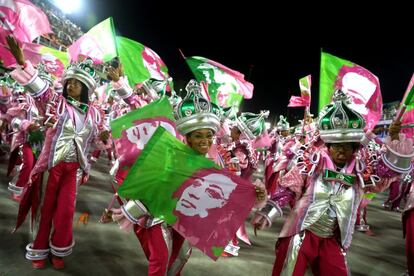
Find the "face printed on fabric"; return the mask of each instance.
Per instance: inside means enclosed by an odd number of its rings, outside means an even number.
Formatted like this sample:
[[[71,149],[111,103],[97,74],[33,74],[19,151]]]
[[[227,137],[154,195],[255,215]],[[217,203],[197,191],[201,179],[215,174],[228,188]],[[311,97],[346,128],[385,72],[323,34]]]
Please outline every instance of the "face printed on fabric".
[[[222,85],[219,90],[217,94],[217,100],[220,106],[228,106],[227,102],[230,96],[228,91],[224,85]]]
[[[213,142],[214,132],[210,129],[205,129],[207,128],[203,129],[196,130],[187,135],[187,142],[190,147],[194,150],[200,154],[204,155],[208,153]]]
[[[175,130],[173,126],[169,123],[160,121],[156,121],[154,122],[145,122],[135,126],[126,130],[127,137],[130,142],[136,144],[137,148],[141,150],[142,150],[154,133],[158,126],[161,126],[171,133],[175,135]]]
[[[352,159],[353,154],[354,150],[353,145],[352,143],[336,143],[328,145],[329,153],[334,163],[339,166],[343,166]]]
[[[357,111],[362,114],[367,114],[367,109],[365,105],[372,96],[377,88],[376,84],[371,81],[366,77],[362,75],[358,72],[351,72],[346,73],[342,78],[343,91],[352,96],[354,100],[350,106]]]
[[[67,82],[67,92],[68,96],[70,96],[75,99],[78,100],[80,99],[82,90],[82,84],[79,80],[75,79],[69,79]]]
[[[229,178],[223,175],[212,173],[200,179],[195,179],[193,183],[184,190],[176,205],[176,210],[187,216],[195,216],[197,215],[203,218],[208,216],[208,209],[219,208],[226,204],[231,194],[236,187],[236,184]]]
[[[161,59],[155,52],[150,49],[146,47],[145,47],[143,52],[142,53],[143,61],[144,65],[148,70],[152,78],[163,80],[168,78],[168,74],[163,72],[161,68],[161,67],[165,67],[165,65]]]

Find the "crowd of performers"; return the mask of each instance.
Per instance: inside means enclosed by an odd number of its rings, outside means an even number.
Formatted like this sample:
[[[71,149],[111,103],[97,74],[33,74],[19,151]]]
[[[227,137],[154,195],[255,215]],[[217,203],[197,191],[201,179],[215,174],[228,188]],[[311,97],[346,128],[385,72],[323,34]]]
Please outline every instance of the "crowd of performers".
[[[116,198],[116,188],[121,185],[129,171],[119,166],[119,154],[111,138],[109,122],[162,97],[168,97],[175,113],[177,129],[188,146],[245,179],[252,181],[260,159],[265,161],[263,183],[254,182],[257,197],[251,222],[255,230],[269,228],[276,219],[285,220],[276,242],[273,275],[304,275],[309,266],[315,275],[346,275],[350,273],[346,260],[346,252],[350,246],[354,230],[369,231],[366,216],[366,207],[373,195],[390,187],[390,197],[383,205],[398,212],[401,199],[407,201],[402,216],[406,247],[408,275],[414,275],[414,191],[411,185],[411,159],[413,155],[413,142],[400,133],[401,124],[397,121],[391,124],[384,139],[379,139],[374,132],[364,130],[365,122],[361,114],[349,107],[350,98],[340,90],[335,91],[332,102],[323,109],[316,120],[309,115],[292,131],[284,116],[268,134],[264,124],[269,112],[238,114],[234,107],[220,108],[201,96],[202,87],[193,80],[186,86],[187,94],[183,100],[168,88],[167,80],[150,79],[132,89],[120,67],[108,69],[111,90],[103,101],[94,95],[100,83],[90,59],[71,63],[60,79],[54,79],[41,64],[35,67],[25,58],[13,37],[7,37],[10,49],[19,66],[0,80],[0,119],[1,143],[10,147],[10,156],[7,174],[10,178],[9,187],[12,199],[19,202],[16,230],[29,214],[32,240],[26,247],[26,257],[35,269],[45,268],[48,258],[56,269],[65,268],[64,258],[72,253],[75,242],[72,228],[78,186],[87,181],[90,169],[101,153],[106,151],[111,169],[115,197],[119,206],[104,210],[101,222],[118,222],[122,229],[133,229],[148,260],[148,275],[179,275],[191,253],[191,246],[179,233],[159,218],[151,216],[140,201]],[[243,224],[223,252],[222,256],[238,256],[239,240],[249,242]]]

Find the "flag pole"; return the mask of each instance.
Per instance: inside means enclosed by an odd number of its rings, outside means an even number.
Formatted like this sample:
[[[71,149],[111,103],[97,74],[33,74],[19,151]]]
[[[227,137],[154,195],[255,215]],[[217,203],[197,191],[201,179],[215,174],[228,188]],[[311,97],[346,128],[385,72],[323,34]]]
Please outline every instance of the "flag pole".
[[[179,53],[180,53],[184,60],[186,59],[185,55],[184,55],[182,50],[180,49],[182,48],[178,48]]]

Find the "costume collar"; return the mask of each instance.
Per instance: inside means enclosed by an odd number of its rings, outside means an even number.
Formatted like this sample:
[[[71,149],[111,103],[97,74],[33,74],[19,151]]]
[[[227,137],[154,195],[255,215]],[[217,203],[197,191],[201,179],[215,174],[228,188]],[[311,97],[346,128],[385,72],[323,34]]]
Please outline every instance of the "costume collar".
[[[332,181],[339,182],[343,184],[348,186],[352,186],[355,184],[356,180],[356,175],[352,174],[348,174],[328,169],[325,169],[325,171],[323,179],[327,181]]]
[[[69,103],[79,111],[84,114],[88,111],[88,105],[84,103],[80,102],[76,100],[70,96],[68,96],[67,99],[68,103]]]

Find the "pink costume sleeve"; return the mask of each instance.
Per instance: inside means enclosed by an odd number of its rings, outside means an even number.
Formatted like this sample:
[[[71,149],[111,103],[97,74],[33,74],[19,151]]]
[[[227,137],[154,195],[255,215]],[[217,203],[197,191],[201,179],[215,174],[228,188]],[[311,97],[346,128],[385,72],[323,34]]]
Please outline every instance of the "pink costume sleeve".
[[[377,165],[375,166],[375,170],[374,174],[379,177],[379,181],[373,186],[367,187],[366,191],[373,192],[381,192],[388,188],[391,183],[399,179],[401,175],[401,173],[395,171],[386,164],[383,160],[384,156],[381,157]],[[413,154],[413,141],[405,136],[405,134],[399,133],[399,140],[393,140],[392,142],[390,137],[387,137],[385,141],[385,146],[382,151],[388,151],[387,147],[391,149],[395,152],[402,155],[408,156]]]
[[[115,90],[116,90],[118,94],[131,108],[131,109],[135,109],[143,105],[145,105],[136,94],[134,94],[132,89],[129,84],[128,81],[127,77],[123,76],[121,76],[119,80],[116,82],[112,81],[112,85],[114,89]]]
[[[284,175],[280,180],[280,186],[286,188],[290,189],[291,191],[295,193],[297,199],[300,197],[302,193],[302,189],[305,183],[304,178],[300,172],[298,167],[294,166],[291,170]]]
[[[34,81],[34,79],[38,76],[37,74],[37,70],[35,69],[30,61],[26,61],[25,67],[19,66],[14,70],[11,73],[12,78],[22,85],[25,86],[29,84]]]
[[[38,103],[43,103],[45,106],[48,101],[49,95],[48,91],[50,91],[48,83],[43,80],[38,76],[38,72],[33,66],[30,61],[26,61],[24,68],[19,66],[14,70],[11,73],[12,78],[25,87],[27,91],[31,94]]]
[[[30,121],[26,119],[26,112],[19,106],[15,106],[17,107],[10,108],[7,112],[5,118],[11,125],[13,129],[20,131],[27,131],[28,126],[32,123]]]

